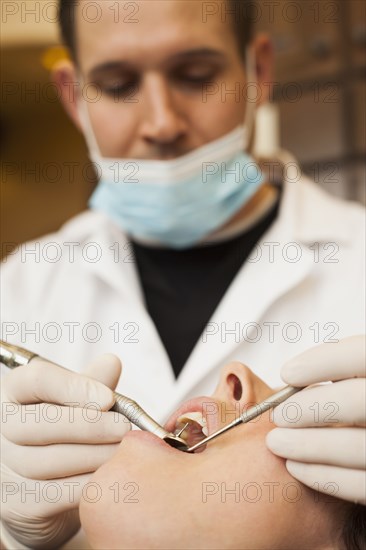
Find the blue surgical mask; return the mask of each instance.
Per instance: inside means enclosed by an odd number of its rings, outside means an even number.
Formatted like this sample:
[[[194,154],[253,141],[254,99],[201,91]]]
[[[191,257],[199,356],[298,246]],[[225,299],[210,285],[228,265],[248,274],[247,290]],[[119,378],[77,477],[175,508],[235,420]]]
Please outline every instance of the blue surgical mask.
[[[263,183],[264,179],[259,167],[251,156],[245,152],[249,138],[253,114],[254,104],[247,104],[247,125],[240,125],[227,134],[180,157],[169,161],[130,159],[105,158],[100,154],[90,122],[85,102],[78,108],[84,128],[84,133],[89,146],[89,154],[99,173],[100,181],[89,202],[91,208],[104,213],[132,238],[178,249],[188,248],[204,240],[205,237],[225,224],[247,203]]]

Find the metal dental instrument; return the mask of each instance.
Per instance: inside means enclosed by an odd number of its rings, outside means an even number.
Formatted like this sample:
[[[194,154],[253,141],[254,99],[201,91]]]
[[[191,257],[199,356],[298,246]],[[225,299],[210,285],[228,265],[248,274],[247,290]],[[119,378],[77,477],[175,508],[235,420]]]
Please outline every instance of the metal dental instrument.
[[[115,411],[123,415],[136,426],[157,436],[168,443],[171,446],[179,450],[186,451],[188,447],[187,443],[179,436],[182,431],[177,435],[168,432],[148,415],[136,402],[131,399],[113,391],[116,402],[110,410]],[[0,361],[8,367],[13,369],[19,366],[28,365],[32,359],[37,358],[50,362],[37,354],[22,348],[8,343],[0,339]]]
[[[260,415],[269,410],[274,408],[294,394],[303,389],[303,387],[286,386],[282,389],[268,398],[264,401],[250,408],[232,422],[202,440],[194,445],[188,448],[186,452],[192,453],[197,449],[230,430],[231,429],[243,423],[246,423],[256,418]]]

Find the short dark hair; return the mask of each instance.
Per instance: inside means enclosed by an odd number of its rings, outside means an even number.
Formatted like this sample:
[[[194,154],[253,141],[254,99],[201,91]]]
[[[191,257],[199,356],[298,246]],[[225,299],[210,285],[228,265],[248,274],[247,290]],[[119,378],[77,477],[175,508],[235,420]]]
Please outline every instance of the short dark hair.
[[[245,58],[245,50],[252,38],[253,32],[253,22],[256,14],[255,5],[255,0],[226,0],[229,5],[223,17],[232,16],[234,27],[234,31],[240,53],[244,61]],[[58,21],[60,26],[62,41],[68,49],[73,59],[77,60],[77,50],[75,28],[75,12],[76,0],[59,0]]]
[[[343,526],[341,533],[341,543],[345,550],[365,550],[366,546],[365,542],[366,540],[366,505],[347,503],[346,506],[347,511]]]

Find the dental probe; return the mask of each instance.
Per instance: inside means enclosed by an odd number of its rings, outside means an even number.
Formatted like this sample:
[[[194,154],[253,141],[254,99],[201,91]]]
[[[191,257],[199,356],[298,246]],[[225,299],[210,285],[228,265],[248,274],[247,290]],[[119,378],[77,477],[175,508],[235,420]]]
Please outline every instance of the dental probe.
[[[286,386],[279,391],[260,403],[250,408],[232,422],[202,440],[189,448],[188,448],[186,452],[193,452],[203,445],[214,439],[238,425],[242,423],[246,423],[256,418],[268,410],[272,409],[287,399],[294,394],[303,389],[303,387]]]
[[[179,436],[182,431],[177,435],[168,432],[154,420],[133,400],[114,391],[115,403],[110,410],[117,412],[123,415],[135,425],[141,429],[149,432],[157,436],[161,439],[165,441],[171,446],[179,450],[186,451],[188,447],[187,443]],[[37,354],[25,349],[8,343],[0,339],[0,361],[9,368],[13,369],[19,366],[28,365],[35,357],[45,361],[52,363],[60,367],[60,366],[41,357]]]

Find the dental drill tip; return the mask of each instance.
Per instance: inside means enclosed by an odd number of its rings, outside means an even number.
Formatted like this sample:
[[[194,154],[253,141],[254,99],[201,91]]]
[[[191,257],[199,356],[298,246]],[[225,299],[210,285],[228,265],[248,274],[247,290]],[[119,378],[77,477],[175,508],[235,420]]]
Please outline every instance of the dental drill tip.
[[[189,422],[187,422],[182,429],[180,429],[177,433],[173,434],[177,437],[180,437],[181,435],[188,426],[189,424]]]

